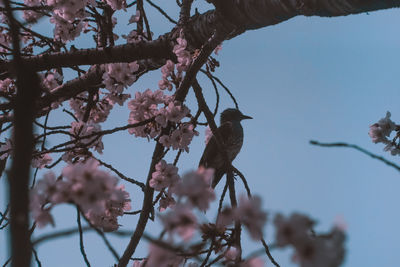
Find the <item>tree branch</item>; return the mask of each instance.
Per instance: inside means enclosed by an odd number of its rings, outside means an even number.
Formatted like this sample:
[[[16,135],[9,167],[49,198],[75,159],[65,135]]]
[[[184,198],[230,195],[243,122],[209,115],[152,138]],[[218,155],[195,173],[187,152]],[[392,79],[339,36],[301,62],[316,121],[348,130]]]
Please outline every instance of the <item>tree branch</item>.
[[[321,143],[317,141],[311,139],[310,144],[313,145],[324,147],[346,147],[355,149],[373,158],[383,162],[384,163],[389,166],[394,168],[398,171],[400,171],[400,166],[391,161],[388,160],[381,156],[379,156],[362,148],[358,146],[353,144],[349,144],[340,142],[336,143]]]

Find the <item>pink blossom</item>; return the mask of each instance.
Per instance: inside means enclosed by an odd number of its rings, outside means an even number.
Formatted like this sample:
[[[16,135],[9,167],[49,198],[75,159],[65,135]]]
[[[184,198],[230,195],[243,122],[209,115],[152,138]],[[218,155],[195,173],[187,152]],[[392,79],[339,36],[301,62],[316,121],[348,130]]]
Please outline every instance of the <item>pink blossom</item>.
[[[170,233],[176,233],[186,242],[190,240],[193,236],[197,227],[197,223],[196,218],[192,212],[190,206],[180,204],[176,204],[172,209],[172,210],[165,215],[161,216],[161,219],[164,225],[166,231]]]
[[[138,71],[139,65],[135,62],[130,63],[113,63],[104,65],[105,71],[102,77],[106,88],[108,90],[112,93],[122,93],[123,89],[131,85],[135,82],[137,77],[133,74]]]
[[[23,18],[28,22],[35,22],[38,18],[42,16],[43,15],[39,13],[31,10],[24,10],[23,14]],[[30,7],[39,6],[41,5],[41,1],[39,0],[24,0],[24,3],[25,5]]]
[[[126,4],[126,0],[105,0],[108,5],[110,5],[113,10],[115,10],[126,9],[127,5]]]
[[[46,225],[50,223],[51,224],[54,226],[54,220],[51,214],[50,215],[50,210],[46,209],[43,209],[39,210],[34,210],[32,213],[32,215],[36,223],[36,225],[38,228],[42,228],[46,226]]]
[[[160,191],[165,188],[168,187],[172,186],[177,183],[179,179],[179,175],[177,174],[178,170],[179,169],[172,164],[167,164],[165,160],[161,160],[160,162],[156,164],[155,168],[155,172],[153,172],[152,177],[152,178],[149,183],[151,187],[155,189],[156,191]]]
[[[173,51],[177,57],[178,63],[176,66],[178,73],[182,73],[182,72],[187,70],[191,63],[192,59],[190,53],[186,50],[187,46],[187,42],[183,37],[183,33],[181,30],[180,37],[176,38],[177,44],[174,46]],[[179,76],[179,75],[180,74],[176,75]]]
[[[318,266],[340,266],[343,262],[345,252],[344,248],[345,234],[340,230],[334,227],[330,233],[322,236],[309,237],[308,239],[304,239],[302,243],[298,243],[296,247],[295,246],[296,251],[294,257],[293,256],[294,261],[299,262],[301,266],[309,267]]]
[[[10,79],[11,78],[7,78],[3,80],[0,80],[0,91],[6,93],[11,94],[15,93],[16,86],[14,80]],[[0,51],[1,53],[1,49]],[[1,33],[0,35],[1,36]],[[0,38],[1,40],[1,37]],[[0,42],[1,44],[1,41]]]
[[[127,43],[137,43],[144,42],[148,41],[148,36],[149,34],[145,31],[139,34],[136,30],[131,30],[128,35],[123,34],[122,37],[123,38],[127,40]],[[153,33],[150,32],[150,36],[153,36]]]
[[[140,260],[142,261],[136,260],[135,260],[132,265],[132,267],[145,267],[146,265],[146,260]]]
[[[280,214],[277,214],[274,219],[274,224],[276,228],[276,242],[277,246],[281,247],[285,246],[289,244],[295,245],[296,243],[301,242],[308,237],[310,231],[314,223],[309,217],[298,213],[294,213],[288,218],[284,218],[284,216]]]
[[[52,161],[52,160],[51,156],[47,153],[45,154],[41,154],[37,156],[33,157],[31,163],[32,167],[41,169],[46,165],[50,164]]]
[[[263,227],[266,221],[266,213],[261,210],[261,200],[258,196],[254,196],[250,199],[242,195],[239,200],[239,204],[235,211],[235,218],[240,221],[245,225],[249,232],[251,237],[258,240],[263,237]]]
[[[65,43],[66,42],[74,39],[79,36],[84,26],[83,22],[77,20],[72,23],[67,20],[64,19],[55,13],[54,13],[50,20],[51,23],[55,24],[54,33],[54,39],[59,40]]]
[[[390,116],[391,116],[390,112],[387,112],[386,117],[381,119],[376,123],[370,126],[370,128],[369,135],[374,143],[382,142],[383,143],[388,144],[390,141],[385,137],[389,137],[391,132],[395,130],[396,126],[394,122],[390,120]]]
[[[159,208],[157,209],[161,212],[165,211],[168,207],[173,207],[176,203],[175,199],[169,194],[165,194],[165,196],[162,196],[159,203]]]
[[[178,102],[170,102],[167,107],[166,110],[167,110],[166,114],[167,120],[174,122],[180,122],[184,117],[188,115],[190,111],[186,106],[181,104]]]
[[[239,252],[239,250],[235,247],[231,247],[224,253],[224,257],[227,262],[234,262],[236,259]]]
[[[11,48],[11,43],[12,39],[9,33],[6,29],[5,27],[0,27],[0,44],[3,46],[0,46],[0,52],[3,53],[10,52]],[[6,48],[4,47],[9,47],[10,49],[10,50]],[[0,18],[1,20],[2,18],[0,16]],[[5,17],[6,16],[2,17],[5,18]],[[0,15],[1,16],[1,12]],[[5,21],[4,23],[6,23]]]
[[[264,263],[264,261],[260,258],[252,258],[247,260],[242,263],[240,263],[239,267],[261,267],[265,266]]]
[[[179,196],[186,196],[190,204],[204,211],[208,209],[210,203],[215,199],[215,195],[214,191],[211,187],[211,181],[213,177],[214,171],[213,169],[205,169],[204,167],[200,167],[196,172],[190,172],[184,175],[182,179],[181,183],[177,184],[176,188],[174,190],[175,194]]]
[[[131,96],[128,94],[106,93],[103,98],[94,100],[95,102],[90,111],[88,122],[98,123],[100,122],[104,122],[108,117],[112,108],[113,108],[115,103],[121,105]],[[83,120],[87,110],[87,106],[86,101],[82,100],[88,98],[87,91],[78,95],[77,97],[70,100],[69,103],[72,109],[74,110],[74,114],[79,120]]]
[[[205,130],[205,144],[208,144],[209,140],[212,138],[213,134],[210,127],[208,125]]]
[[[214,52],[217,56],[219,52],[221,49],[222,51],[222,43],[220,44],[215,48]]]
[[[63,76],[61,75],[57,72],[52,72],[50,71],[45,74],[41,74],[42,78],[42,86],[48,90],[49,91],[59,86],[62,82]]]
[[[179,128],[173,131],[170,135],[166,136],[162,136],[159,141],[162,145],[166,147],[171,147],[175,150],[179,149],[183,149],[187,152],[189,152],[189,145],[195,135],[198,135],[198,132],[194,130],[194,126],[190,123],[183,123],[181,124],[180,124]]]
[[[173,86],[171,82],[167,79],[163,79],[159,81],[158,84],[160,89],[162,90],[169,89],[167,90],[172,91]]]
[[[138,10],[136,10],[136,14],[131,16],[129,20],[128,24],[130,24],[138,22],[140,19],[140,11]]]
[[[153,267],[179,267],[182,262],[183,262],[184,258],[177,255],[173,252],[171,250],[165,249],[156,245],[157,244],[150,244],[150,248],[149,249],[150,251],[146,266]]]
[[[161,90],[158,90],[153,93],[150,89],[147,89],[144,93],[136,92],[135,94],[135,98],[128,103],[128,107],[131,111],[129,117],[128,122],[132,124],[148,119],[158,116],[160,113],[158,106],[160,104],[166,104],[170,99],[169,97],[165,96]],[[153,138],[159,134],[161,130],[161,126],[157,123],[150,123],[145,126],[131,128],[128,130],[130,134],[134,134],[141,137]],[[160,119],[164,119],[160,117],[161,118],[156,119],[161,122]]]
[[[65,167],[63,173],[70,190],[69,199],[79,206],[91,222],[93,224],[101,228],[105,231],[113,231],[118,229],[117,217],[123,215],[123,212],[130,209],[130,203],[129,194],[125,191],[123,187],[117,185],[118,180],[104,171],[98,169],[98,162],[92,158],[83,163],[79,163]]]
[[[77,137],[80,137],[89,135],[93,133],[101,131],[101,128],[99,124],[91,123],[85,123],[81,121],[77,122],[72,122],[71,125],[70,133]],[[93,147],[98,153],[102,153],[103,147],[104,147],[101,138],[97,138],[97,136],[92,137],[80,139],[76,142],[85,145],[89,147]]]

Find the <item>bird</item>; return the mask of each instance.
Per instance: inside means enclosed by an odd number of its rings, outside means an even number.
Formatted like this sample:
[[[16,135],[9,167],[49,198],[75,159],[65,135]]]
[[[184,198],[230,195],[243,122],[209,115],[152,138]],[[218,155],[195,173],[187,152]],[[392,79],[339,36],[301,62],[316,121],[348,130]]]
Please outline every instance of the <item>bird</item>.
[[[240,121],[247,119],[253,119],[252,117],[245,115],[238,109],[232,108],[228,108],[221,113],[220,118],[220,125],[217,129],[217,131],[221,137],[226,150],[229,162],[230,164],[234,160],[240,151],[243,144],[243,139],[244,135],[243,128]],[[199,165],[205,168],[214,168],[214,177],[211,185],[214,189],[226,172],[224,158],[220,150],[218,149],[216,137],[213,135],[207,144],[200,160]]]

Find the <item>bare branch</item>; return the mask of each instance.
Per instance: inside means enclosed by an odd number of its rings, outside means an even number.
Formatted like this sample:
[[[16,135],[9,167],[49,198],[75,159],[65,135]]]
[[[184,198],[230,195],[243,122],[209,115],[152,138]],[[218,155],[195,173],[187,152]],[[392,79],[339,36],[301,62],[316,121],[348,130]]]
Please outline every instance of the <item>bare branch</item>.
[[[383,162],[384,163],[389,166],[394,168],[398,171],[400,171],[400,166],[393,162],[388,160],[381,156],[379,156],[362,148],[358,146],[353,144],[349,144],[340,142],[334,143],[321,143],[317,141],[311,139],[310,144],[323,147],[346,147],[355,149],[373,158]]]

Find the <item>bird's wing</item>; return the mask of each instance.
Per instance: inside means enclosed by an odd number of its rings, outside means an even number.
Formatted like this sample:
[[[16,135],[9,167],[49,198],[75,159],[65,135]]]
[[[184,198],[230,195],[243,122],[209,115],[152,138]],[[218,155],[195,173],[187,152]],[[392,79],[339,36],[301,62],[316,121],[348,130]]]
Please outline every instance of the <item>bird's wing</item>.
[[[207,145],[200,160],[199,166],[210,167],[212,167],[214,159],[217,156],[218,152],[217,140],[216,140],[215,136],[212,136]],[[232,134],[233,130],[232,123],[230,122],[226,122],[221,125],[221,126],[217,128],[217,131],[223,140],[224,141],[226,141]]]

